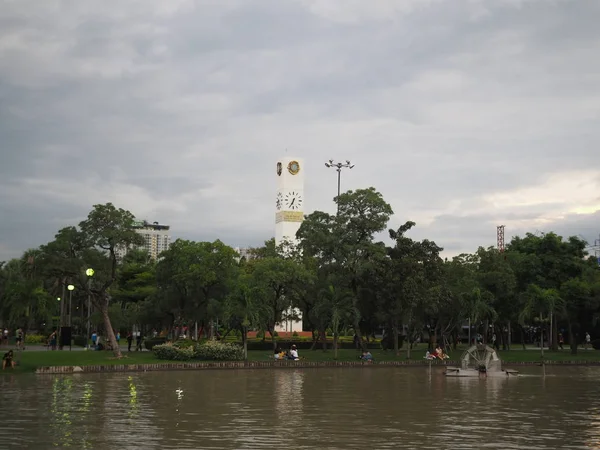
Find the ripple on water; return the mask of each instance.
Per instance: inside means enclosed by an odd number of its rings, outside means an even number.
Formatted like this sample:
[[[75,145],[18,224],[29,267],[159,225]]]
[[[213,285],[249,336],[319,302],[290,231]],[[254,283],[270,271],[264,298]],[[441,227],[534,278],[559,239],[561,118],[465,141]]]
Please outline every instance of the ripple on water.
[[[546,377],[534,376],[512,379],[447,379],[437,370],[391,369],[320,369],[316,370],[173,372],[44,377],[24,376],[0,379],[0,402],[5,412],[0,429],[0,445],[12,449],[80,448],[159,449],[259,449],[274,448],[315,449],[392,448],[439,449],[526,448],[530,450],[560,448],[583,449],[600,447],[600,389],[596,382],[600,368],[552,368]],[[531,375],[540,375],[534,369],[527,369]]]

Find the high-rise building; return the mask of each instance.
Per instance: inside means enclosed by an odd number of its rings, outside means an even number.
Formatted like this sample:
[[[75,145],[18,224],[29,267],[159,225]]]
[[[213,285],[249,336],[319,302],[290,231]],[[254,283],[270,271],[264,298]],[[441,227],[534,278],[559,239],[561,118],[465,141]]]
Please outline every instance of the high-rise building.
[[[144,244],[138,247],[147,251],[152,259],[158,259],[160,253],[168,249],[171,243],[171,237],[169,233],[170,227],[169,225],[164,225],[157,222],[151,223],[145,220],[134,222],[133,228],[144,238]],[[124,248],[117,250],[117,255],[120,259],[124,257],[128,250],[129,249]]]
[[[297,241],[296,234],[304,219],[304,164],[302,159],[293,157],[285,157],[278,161],[276,167],[277,181],[278,179],[275,206],[275,244],[279,246],[284,240],[296,245]],[[286,319],[276,327],[276,332],[302,332],[302,321],[301,312],[295,308],[285,312]]]

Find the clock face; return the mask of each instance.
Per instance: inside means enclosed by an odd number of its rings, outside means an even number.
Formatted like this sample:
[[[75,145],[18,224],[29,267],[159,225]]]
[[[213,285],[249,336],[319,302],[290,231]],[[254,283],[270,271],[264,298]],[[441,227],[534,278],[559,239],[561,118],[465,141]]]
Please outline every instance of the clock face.
[[[298,161],[291,161],[288,165],[288,167],[287,167],[290,174],[295,175],[300,171],[300,167]]]
[[[303,200],[301,194],[297,192],[291,191],[285,195],[284,199],[285,203],[285,207],[290,210],[298,210],[302,209],[302,204]]]
[[[277,195],[276,200],[276,209],[279,210],[282,208],[284,199],[283,200],[283,195],[280,191]]]

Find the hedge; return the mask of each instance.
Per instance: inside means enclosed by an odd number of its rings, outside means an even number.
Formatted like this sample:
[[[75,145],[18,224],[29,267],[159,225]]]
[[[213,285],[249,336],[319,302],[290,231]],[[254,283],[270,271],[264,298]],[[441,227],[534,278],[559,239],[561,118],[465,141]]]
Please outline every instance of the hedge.
[[[234,361],[244,359],[243,349],[239,345],[217,341],[208,341],[194,345],[185,345],[189,342],[179,342],[173,343],[158,344],[154,345],[152,351],[158,359],[180,361],[186,361],[192,359],[198,359],[212,361]]]

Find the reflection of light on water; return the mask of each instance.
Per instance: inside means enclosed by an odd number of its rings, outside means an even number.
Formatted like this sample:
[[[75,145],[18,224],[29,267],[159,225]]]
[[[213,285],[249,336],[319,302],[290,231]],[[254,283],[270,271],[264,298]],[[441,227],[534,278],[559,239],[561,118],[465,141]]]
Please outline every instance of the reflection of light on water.
[[[295,418],[293,414],[301,413],[303,406],[303,394],[304,372],[300,370],[274,370],[275,381],[274,387],[275,403],[275,409],[279,418],[285,422],[293,422]]]
[[[72,429],[72,422],[69,412],[71,408],[72,397],[69,395],[73,385],[71,378],[62,378],[56,377],[53,382],[52,389],[51,416],[50,427],[54,430],[53,437],[59,441],[52,442],[54,446],[69,447],[73,446]]]
[[[128,415],[129,418],[135,420],[138,410],[138,402],[137,389],[135,384],[133,381],[133,377],[129,376],[128,378],[129,386],[129,401],[130,407]]]
[[[176,409],[177,417],[176,427],[180,426],[179,425],[180,411],[181,402],[183,398],[183,389],[179,388],[175,390],[177,397]]]
[[[79,411],[84,413],[89,411],[91,404],[93,392],[93,390],[90,383],[85,383],[84,386],[84,391],[81,398],[83,403]]]

